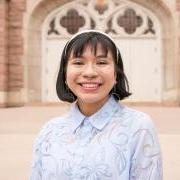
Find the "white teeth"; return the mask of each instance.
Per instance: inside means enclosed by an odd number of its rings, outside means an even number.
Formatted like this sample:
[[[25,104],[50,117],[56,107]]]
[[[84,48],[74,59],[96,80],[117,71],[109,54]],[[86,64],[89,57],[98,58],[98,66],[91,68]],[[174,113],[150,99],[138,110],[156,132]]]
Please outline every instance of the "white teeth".
[[[98,84],[82,84],[82,87],[87,88],[97,88],[98,86]]]

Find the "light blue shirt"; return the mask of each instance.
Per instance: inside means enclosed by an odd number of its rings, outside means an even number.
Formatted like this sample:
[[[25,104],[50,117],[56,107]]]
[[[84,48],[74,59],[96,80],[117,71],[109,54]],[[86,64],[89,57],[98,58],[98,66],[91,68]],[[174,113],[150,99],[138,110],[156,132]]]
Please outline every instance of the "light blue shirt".
[[[99,111],[88,117],[85,116],[80,112],[76,103],[73,104],[69,113],[63,117],[58,117],[53,119],[46,124],[41,131],[34,145],[32,171],[30,180],[148,180],[162,180],[162,168],[160,148],[156,132],[155,131],[154,126],[149,116],[144,113],[129,108],[119,103],[111,96],[109,99]]]

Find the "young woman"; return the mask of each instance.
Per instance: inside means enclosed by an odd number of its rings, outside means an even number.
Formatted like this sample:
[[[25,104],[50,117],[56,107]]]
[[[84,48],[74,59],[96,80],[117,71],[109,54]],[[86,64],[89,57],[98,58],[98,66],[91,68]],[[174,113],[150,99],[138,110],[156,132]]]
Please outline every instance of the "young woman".
[[[41,131],[34,146],[34,155],[31,180],[162,180],[162,168],[160,148],[154,126],[149,116],[144,113],[132,109],[125,106],[118,102],[119,101],[130,95],[128,88],[128,83],[124,73],[123,64],[119,50],[112,39],[106,34],[99,31],[91,30],[87,30],[79,33],[73,36],[67,43],[63,50],[59,72],[56,86],[58,98],[62,100],[73,103],[71,109],[65,116],[55,118],[48,122]]]

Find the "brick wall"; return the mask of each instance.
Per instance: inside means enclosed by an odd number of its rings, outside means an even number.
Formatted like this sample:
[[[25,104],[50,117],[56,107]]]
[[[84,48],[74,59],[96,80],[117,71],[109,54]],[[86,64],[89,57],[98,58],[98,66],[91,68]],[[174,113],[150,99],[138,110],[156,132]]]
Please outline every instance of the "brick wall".
[[[20,91],[23,86],[23,67],[22,63],[23,49],[23,14],[25,10],[26,2],[25,0],[0,0],[0,94],[0,106],[6,106],[6,104],[13,102],[12,97],[12,92],[16,92]],[[11,96],[8,95],[11,93]],[[14,105],[16,104],[15,102]]]
[[[9,91],[15,91],[20,90],[23,86],[23,68],[21,60],[22,60],[23,50],[23,38],[22,34],[23,28],[23,13],[25,10],[25,0],[11,0],[9,4],[9,59],[9,76],[8,87]]]
[[[8,53],[8,40],[7,42],[8,36],[8,6],[6,1],[4,0],[0,0],[0,91],[7,91],[8,85],[8,61],[7,57]]]

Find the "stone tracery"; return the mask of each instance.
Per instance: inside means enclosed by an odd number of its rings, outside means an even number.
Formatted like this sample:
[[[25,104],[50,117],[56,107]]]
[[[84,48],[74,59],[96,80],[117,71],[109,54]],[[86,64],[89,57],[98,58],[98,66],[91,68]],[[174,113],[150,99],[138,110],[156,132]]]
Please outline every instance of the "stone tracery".
[[[49,39],[52,35],[55,36],[64,36],[64,32],[66,32],[66,36],[70,36],[80,30],[85,29],[98,29],[114,35],[123,36],[127,37],[128,36],[134,36],[151,37],[156,35],[155,25],[150,15],[143,11],[139,11],[139,9],[132,5],[123,1],[117,5],[117,1],[109,1],[103,6],[98,7],[94,0],[89,1],[88,3],[83,0],[79,1],[80,5],[79,7],[75,6],[65,6],[62,8],[67,10],[65,11],[60,11],[53,16],[51,21],[50,21],[47,34]]]

